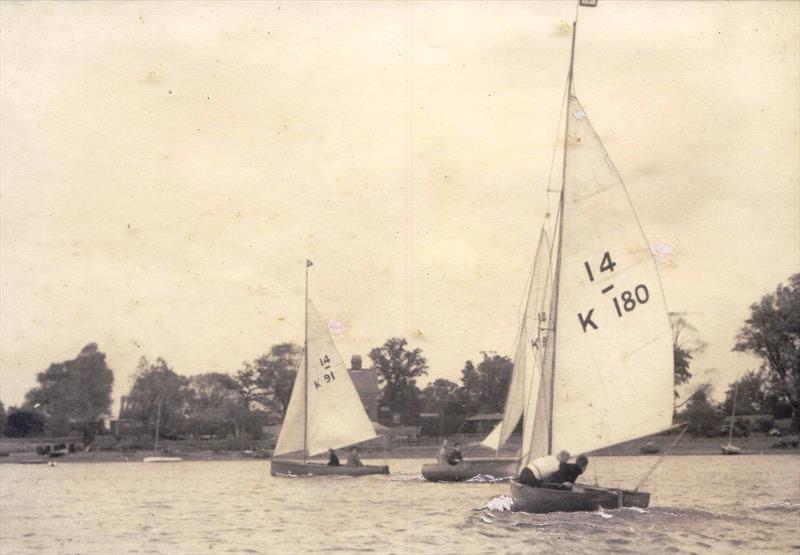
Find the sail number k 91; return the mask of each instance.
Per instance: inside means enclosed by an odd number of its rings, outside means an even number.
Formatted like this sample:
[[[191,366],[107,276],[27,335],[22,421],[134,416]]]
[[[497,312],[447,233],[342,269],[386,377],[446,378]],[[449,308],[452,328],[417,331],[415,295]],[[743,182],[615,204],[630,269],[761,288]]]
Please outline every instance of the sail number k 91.
[[[612,302],[618,317],[622,317],[625,313],[633,311],[639,305],[647,303],[650,297],[649,290],[645,284],[638,284],[631,290],[623,291],[620,295],[612,297]],[[592,308],[585,313],[578,313],[578,319],[584,333],[589,329],[598,329],[598,325],[593,319],[593,315],[595,308]],[[602,256],[599,267],[599,273],[608,272],[614,272],[617,263],[614,262],[608,250]],[[590,282],[595,282],[595,276],[589,261],[584,261],[584,267]],[[614,289],[614,284],[609,284],[602,289],[601,293],[605,295]]]
[[[327,354],[319,359],[320,366],[325,370],[329,370],[331,366],[331,360]],[[330,383],[336,379],[332,370],[322,375],[322,380],[326,384]],[[321,388],[323,384],[320,383],[320,380],[314,380],[313,382],[315,390]]]

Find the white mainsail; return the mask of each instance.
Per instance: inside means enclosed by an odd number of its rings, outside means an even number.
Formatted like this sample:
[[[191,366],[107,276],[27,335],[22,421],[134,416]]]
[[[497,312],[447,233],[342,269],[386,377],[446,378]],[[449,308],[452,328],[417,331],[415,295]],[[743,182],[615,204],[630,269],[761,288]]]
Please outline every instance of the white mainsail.
[[[310,299],[308,305],[308,336],[307,340],[308,356],[308,386],[306,391],[305,373],[302,368],[298,371],[290,401],[274,453],[275,456],[304,450],[305,445],[309,456],[320,454],[331,448],[340,448],[377,437],[345,365],[334,344],[325,321],[321,319]]]
[[[541,231],[528,290],[517,340],[514,363],[502,420],[481,443],[486,446],[497,451],[507,442],[523,415],[536,408],[529,398],[530,394],[538,391],[538,376],[541,366],[541,354],[545,341],[542,328],[543,317],[541,311],[546,298],[549,279],[549,269],[550,247],[546,231],[543,226]],[[527,452],[525,432],[523,430],[523,454]]]
[[[621,178],[576,97],[570,94],[567,116],[564,185],[559,226],[560,253],[554,290],[557,309],[552,374],[545,377],[549,387],[540,392],[552,402],[548,453],[531,453],[536,456],[564,451],[579,454],[657,432],[670,427],[673,411],[673,356],[670,327],[657,268]]]

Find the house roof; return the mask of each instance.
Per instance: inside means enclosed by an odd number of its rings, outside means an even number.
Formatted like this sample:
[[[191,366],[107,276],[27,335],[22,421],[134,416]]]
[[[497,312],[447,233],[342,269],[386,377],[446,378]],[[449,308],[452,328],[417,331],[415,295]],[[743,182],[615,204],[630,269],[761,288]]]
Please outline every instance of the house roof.
[[[502,413],[488,413],[484,414],[477,414],[473,416],[466,418],[465,421],[500,421],[503,417]]]

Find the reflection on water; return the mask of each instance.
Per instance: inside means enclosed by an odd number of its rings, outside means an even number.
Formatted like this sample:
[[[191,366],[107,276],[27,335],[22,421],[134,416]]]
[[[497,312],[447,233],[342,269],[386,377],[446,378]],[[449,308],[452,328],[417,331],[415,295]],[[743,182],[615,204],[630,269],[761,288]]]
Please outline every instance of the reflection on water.
[[[0,550],[3,554],[118,553],[290,553],[313,552],[418,553],[643,553],[800,553],[800,461],[797,456],[669,457],[644,488],[653,493],[651,509],[627,509],[589,513],[533,515],[508,511],[508,483],[427,483],[419,477],[420,460],[389,460],[391,476],[292,478],[269,477],[269,461],[188,462],[159,465],[136,463],[68,463],[51,466],[0,465]],[[594,457],[584,478],[610,486],[634,485],[656,458],[648,457]]]

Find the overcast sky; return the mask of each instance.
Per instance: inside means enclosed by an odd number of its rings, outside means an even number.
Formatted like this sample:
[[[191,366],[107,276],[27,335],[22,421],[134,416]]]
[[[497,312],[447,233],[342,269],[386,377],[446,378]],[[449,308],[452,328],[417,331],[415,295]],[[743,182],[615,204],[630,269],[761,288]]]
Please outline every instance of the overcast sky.
[[[180,374],[235,370],[279,341],[303,341],[304,258],[312,259],[310,293],[323,316],[342,325],[336,341],[345,360],[399,334],[424,351],[430,364],[429,378],[458,379],[464,363],[486,349],[510,354],[516,331],[518,310],[545,210],[547,180],[568,62],[574,2],[304,3],[1,3],[0,128],[0,397],[6,406],[19,403],[48,363],[74,357],[88,342],[97,342],[115,373],[114,399],[127,392],[139,356],[164,357]],[[712,380],[720,396],[728,382],[758,364],[754,358],[730,351],[750,305],[800,269],[798,2],[601,2],[580,12],[575,73],[577,94],[623,177],[649,240],[672,250],[660,265],[669,310],[683,312],[709,347],[691,366],[698,381]]]

